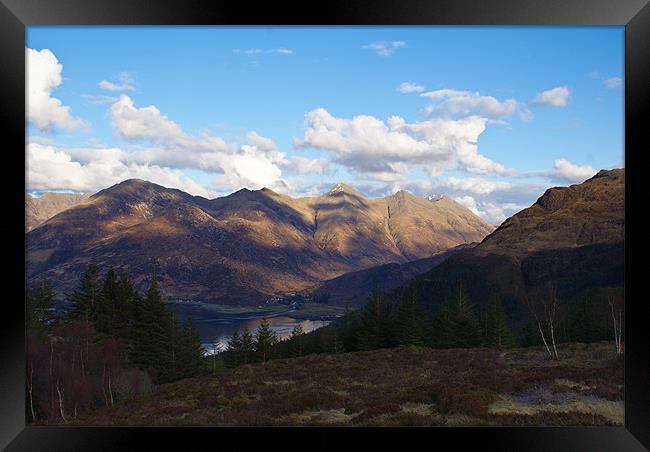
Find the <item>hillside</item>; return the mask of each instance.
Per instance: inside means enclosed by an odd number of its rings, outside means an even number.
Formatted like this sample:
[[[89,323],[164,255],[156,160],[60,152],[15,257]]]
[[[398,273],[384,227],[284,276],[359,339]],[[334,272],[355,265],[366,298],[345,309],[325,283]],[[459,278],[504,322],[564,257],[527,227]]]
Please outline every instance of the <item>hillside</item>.
[[[25,215],[26,231],[29,231],[61,212],[82,202],[90,196],[86,194],[66,193],[59,193],[49,192],[37,197],[27,194],[25,195]]]
[[[452,256],[475,245],[476,244],[465,244],[437,254],[429,258],[420,259],[402,264],[392,263],[378,266],[354,272],[350,272],[330,280],[325,281],[308,292],[313,295],[326,298],[328,303],[342,306],[348,304],[352,308],[358,307],[364,304],[374,288],[388,291],[396,288],[413,278],[430,270]]]
[[[453,349],[441,350],[411,347],[329,355],[311,355],[225,369],[213,376],[198,377],[156,387],[148,394],[73,420],[74,425],[105,426],[288,426],[294,425],[321,426],[525,426],[624,425],[623,359],[615,359],[612,343],[564,344],[560,362],[549,361],[541,348],[514,349],[503,351],[484,349]]]
[[[561,302],[566,306],[579,302],[588,302],[592,309],[603,301],[605,290],[612,288],[622,290],[624,278],[624,240],[625,236],[624,193],[625,172],[623,168],[609,171],[602,171],[584,183],[561,188],[551,188],[529,208],[523,210],[507,220],[476,247],[456,254],[435,268],[413,279],[407,284],[416,288],[424,304],[432,311],[458,290],[459,282],[463,285],[470,301],[479,306],[490,301],[494,295],[500,296],[514,326],[521,328],[527,315],[524,305],[526,297],[534,300],[547,295],[549,287],[554,287]]]
[[[344,184],[336,184],[329,192],[317,197],[294,198],[265,189],[253,191],[244,189],[227,196],[210,200],[140,180],[128,180],[93,195],[80,204],[57,215],[27,234],[28,272],[31,280],[46,276],[57,292],[71,290],[88,263],[93,262],[104,268],[111,266],[129,273],[138,287],[143,287],[151,271],[156,269],[162,289],[168,297],[228,304],[262,304],[271,296],[306,289],[346,273],[392,263],[400,264],[430,257],[459,245],[482,240],[493,228],[465,208],[450,200],[434,203],[402,191],[384,198],[368,199]]]

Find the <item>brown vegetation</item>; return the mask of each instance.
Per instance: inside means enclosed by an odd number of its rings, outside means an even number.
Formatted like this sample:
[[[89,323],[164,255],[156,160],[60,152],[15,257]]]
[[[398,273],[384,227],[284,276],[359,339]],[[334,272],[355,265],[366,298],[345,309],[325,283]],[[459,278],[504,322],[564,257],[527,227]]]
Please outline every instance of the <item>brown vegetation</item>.
[[[153,392],[138,398],[121,402],[75,421],[79,425],[170,425],[232,426],[323,425],[333,426],[486,425],[623,425],[623,360],[617,356],[610,343],[592,344],[565,344],[560,351],[560,360],[549,360],[544,349],[540,347],[502,351],[487,349],[436,349],[407,347],[331,355],[315,355],[244,366],[220,371],[217,375],[189,379],[157,387]]]

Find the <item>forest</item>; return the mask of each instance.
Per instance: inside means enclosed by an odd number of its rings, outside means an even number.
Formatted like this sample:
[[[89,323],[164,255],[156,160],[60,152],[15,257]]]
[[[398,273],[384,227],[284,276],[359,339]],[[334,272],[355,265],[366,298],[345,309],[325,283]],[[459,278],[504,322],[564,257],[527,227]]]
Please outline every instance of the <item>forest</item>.
[[[306,335],[299,324],[288,339],[280,340],[265,318],[256,331],[236,331],[226,349],[207,357],[191,318],[181,324],[174,309],[166,306],[155,272],[151,273],[146,293],[138,293],[128,275],[110,268],[103,276],[97,265],[89,264],[75,290],[64,296],[66,303],[62,304],[46,280],[27,288],[26,300],[27,354],[26,416],[33,423],[65,422],[103,407],[150,392],[153,386],[253,363],[322,353],[335,354],[407,346],[443,349],[470,348],[504,349],[543,345],[550,360],[562,360],[562,345],[569,342],[589,343],[606,340],[614,343],[613,353],[623,354],[623,295],[621,289],[611,288],[585,291],[578,301],[565,302],[559,298],[551,284],[524,297],[522,315],[515,317],[507,312],[498,293],[489,294],[488,302],[477,303],[470,299],[462,282],[458,281],[445,299],[434,303],[424,299],[412,284],[387,293],[375,289],[362,309],[353,311],[347,308],[342,316],[327,326]]]

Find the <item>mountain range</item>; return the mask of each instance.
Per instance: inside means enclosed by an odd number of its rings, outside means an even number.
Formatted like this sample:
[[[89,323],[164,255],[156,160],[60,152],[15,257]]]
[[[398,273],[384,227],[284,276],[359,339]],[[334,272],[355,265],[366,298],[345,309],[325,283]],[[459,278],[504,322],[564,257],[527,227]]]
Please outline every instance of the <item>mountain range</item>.
[[[88,198],[89,194],[65,193],[48,192],[38,197],[26,194],[25,201],[25,228],[27,232],[38,226],[55,215],[65,210],[78,204]]]
[[[260,304],[272,296],[319,287],[325,282],[349,273],[387,265],[401,265],[420,260],[425,261],[411,266],[411,276],[443,261],[445,252],[459,246],[483,240],[494,228],[456,202],[446,197],[419,198],[403,190],[383,198],[366,198],[349,186],[339,183],[322,196],[295,198],[280,194],[268,189],[254,190],[243,189],[225,197],[208,199],[140,180],[131,179],[101,191],[56,214],[27,233],[28,275],[31,281],[47,278],[55,290],[63,292],[72,290],[89,262],[128,272],[138,287],[143,287],[154,270],[166,295],[171,298],[230,304]]]

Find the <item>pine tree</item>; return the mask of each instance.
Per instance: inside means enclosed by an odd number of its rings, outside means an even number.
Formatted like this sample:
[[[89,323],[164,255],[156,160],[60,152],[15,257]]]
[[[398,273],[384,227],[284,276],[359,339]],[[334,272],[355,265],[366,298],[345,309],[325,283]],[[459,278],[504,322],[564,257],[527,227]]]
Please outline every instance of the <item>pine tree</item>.
[[[98,267],[94,264],[89,264],[84,274],[81,279],[79,286],[69,297],[72,304],[68,314],[68,320],[82,320],[88,328],[96,321],[97,308],[101,301],[101,285]]]
[[[462,285],[459,283],[457,294],[452,300],[441,307],[434,321],[434,342],[436,346],[444,348],[466,348],[478,346],[480,342],[480,336],[478,330],[478,326],[474,318],[472,307],[468,303],[465,297]]]
[[[343,344],[343,348],[346,350],[353,350],[355,346],[355,334],[353,329],[353,325],[352,312],[350,308],[350,303],[346,301],[343,315],[341,317],[339,324],[340,324],[341,340]]]
[[[345,348],[344,343],[337,327],[338,326],[333,327],[332,337],[331,352],[336,354],[345,353]]]
[[[239,365],[243,362],[242,355],[242,340],[238,331],[235,330],[230,340],[226,349],[227,357],[227,361],[230,366],[234,367]]]
[[[264,363],[271,358],[272,348],[277,342],[277,336],[271,329],[269,321],[264,317],[261,322],[256,333],[255,342],[255,349],[258,356]]]
[[[100,301],[97,305],[96,314],[96,330],[103,335],[116,339],[118,336],[117,331],[118,321],[117,314],[118,310],[117,303],[119,288],[117,275],[114,269],[110,268],[105,277],[102,286]]]
[[[243,364],[247,364],[253,361],[255,352],[255,340],[252,334],[249,330],[245,329],[241,337],[241,356]]]
[[[414,288],[409,288],[405,290],[398,308],[397,317],[397,341],[399,345],[415,345],[420,346],[424,345],[425,335],[425,326],[424,322],[425,314],[418,302]]]
[[[502,303],[500,297],[494,296],[492,302],[486,312],[485,323],[486,321],[486,332],[485,345],[489,347],[495,347],[499,349],[514,347],[515,343],[514,336],[510,327],[508,318],[503,309]]]
[[[26,330],[31,333],[43,335],[52,327],[56,320],[56,314],[54,311],[54,300],[55,294],[46,279],[39,283],[27,288],[26,295]]]
[[[172,353],[170,337],[173,326],[170,314],[165,307],[161,292],[158,287],[156,274],[152,273],[150,284],[145,297],[137,300],[135,307],[135,330],[131,355],[133,362],[143,368],[153,368],[157,380],[169,379],[173,373],[169,367],[172,359]]]
[[[181,329],[179,336],[179,351],[177,360],[179,371],[179,378],[197,376],[203,371],[204,363],[204,355],[205,351],[202,346],[198,332],[190,316]]]
[[[357,334],[357,348],[360,350],[369,350],[381,348],[387,346],[387,332],[388,324],[387,311],[384,294],[380,291],[376,289],[371,294],[368,302],[361,311],[360,316],[360,325]]]
[[[289,355],[292,357],[298,357],[303,355],[304,349],[304,331],[300,323],[293,328],[289,341]]]
[[[117,290],[115,302],[116,321],[115,330],[116,336],[122,339],[126,342],[130,344],[132,338],[135,322],[137,307],[137,301],[139,296],[135,290],[132,282],[126,273],[122,273],[117,282]]]

